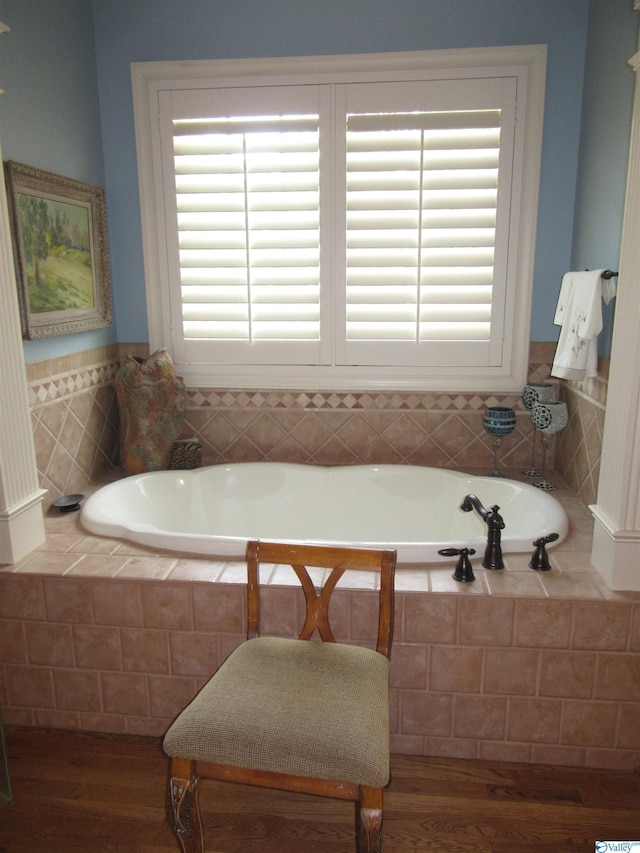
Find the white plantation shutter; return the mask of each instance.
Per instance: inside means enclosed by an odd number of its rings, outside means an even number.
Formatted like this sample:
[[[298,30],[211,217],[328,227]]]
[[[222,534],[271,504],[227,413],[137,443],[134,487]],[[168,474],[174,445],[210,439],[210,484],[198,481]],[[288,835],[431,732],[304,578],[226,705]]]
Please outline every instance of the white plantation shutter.
[[[177,244],[174,256],[174,273],[179,279],[178,299],[174,303],[174,341],[188,360],[214,360],[224,363],[246,362],[281,363],[316,362],[321,358],[320,297],[320,121],[319,114],[251,112],[252,105],[263,106],[264,94],[256,91],[254,99],[245,99],[241,115],[226,114],[227,102],[214,95],[211,99],[174,95],[169,105],[170,135],[166,139],[166,157],[171,159],[175,191],[168,204],[168,221],[177,223]]]
[[[418,340],[447,339],[488,339],[494,254],[499,142],[499,112],[394,117],[401,130],[357,131],[352,127],[376,122],[349,120],[347,136],[347,338]],[[463,119],[463,127],[446,128],[447,124],[457,125]],[[375,309],[384,305],[383,313]]]
[[[243,121],[241,127],[195,134],[189,123],[175,122],[174,139],[178,227],[184,330],[185,338],[218,338],[251,340],[276,337],[317,339],[319,335],[319,191],[318,182],[319,136],[317,116],[297,123],[299,128],[264,130],[263,121]]]
[[[472,63],[454,67],[444,55],[388,55],[375,67],[376,58],[348,57],[197,63],[171,73],[172,63],[142,64],[134,86],[151,343],[169,346],[180,371],[200,385],[341,388],[407,387],[459,389],[513,389],[525,381],[544,85],[544,50],[522,47],[488,50],[486,65],[479,51],[470,52]]]
[[[459,107],[470,98],[459,81],[448,85],[452,109],[349,113],[347,117],[346,150],[346,229],[345,342],[346,359],[351,363],[440,364],[489,364],[499,354],[504,323],[501,294],[505,281],[510,209],[503,203],[499,223],[498,186],[510,188],[513,129],[513,91],[506,91],[491,80],[481,98],[472,93],[480,108]],[[442,84],[438,84],[433,100],[442,102]]]

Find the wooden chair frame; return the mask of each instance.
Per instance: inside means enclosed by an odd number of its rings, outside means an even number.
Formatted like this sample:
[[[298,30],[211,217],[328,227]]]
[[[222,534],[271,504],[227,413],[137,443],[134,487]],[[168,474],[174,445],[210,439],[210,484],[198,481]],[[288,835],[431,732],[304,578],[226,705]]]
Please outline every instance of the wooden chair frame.
[[[291,565],[301,583],[306,603],[306,618],[298,639],[308,640],[317,630],[323,642],[336,642],[329,623],[330,598],[338,582],[346,570],[380,571],[380,583],[376,651],[389,659],[393,640],[394,614],[394,583],[396,552],[389,550],[249,541],[247,548],[247,567],[248,573],[247,596],[248,639],[258,637],[260,630],[260,563]],[[357,853],[380,853],[382,842],[382,821],[383,789],[346,782],[302,777],[240,767],[209,763],[181,757],[172,757],[170,765],[169,794],[169,813],[170,821],[183,853],[205,853],[204,840],[198,801],[199,779],[212,779],[353,801],[355,805]],[[322,588],[317,593],[306,566],[331,570]]]

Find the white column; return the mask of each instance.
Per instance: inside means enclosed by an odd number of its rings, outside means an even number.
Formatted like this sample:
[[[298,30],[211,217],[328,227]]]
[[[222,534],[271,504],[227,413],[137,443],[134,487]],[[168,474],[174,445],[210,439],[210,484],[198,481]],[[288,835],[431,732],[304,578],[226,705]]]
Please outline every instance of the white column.
[[[3,170],[0,167],[0,387],[2,391],[0,410],[0,563],[14,563],[45,540],[44,522],[41,504],[45,491],[39,488],[28,394],[28,389],[20,328],[19,310]],[[0,34],[8,29],[0,23]]]
[[[640,241],[637,236],[640,220],[640,50],[630,61],[636,74],[636,81],[619,275],[609,380],[597,503],[591,507],[595,521],[591,561],[613,590],[640,590],[640,297]]]

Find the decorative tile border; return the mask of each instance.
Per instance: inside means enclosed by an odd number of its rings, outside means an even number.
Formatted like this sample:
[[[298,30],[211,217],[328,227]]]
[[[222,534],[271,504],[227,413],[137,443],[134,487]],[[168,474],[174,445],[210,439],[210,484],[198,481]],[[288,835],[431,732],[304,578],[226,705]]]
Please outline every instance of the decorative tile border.
[[[574,381],[568,381],[567,386],[571,391],[594,405],[602,410],[606,409],[606,404],[608,388],[608,380],[599,376],[589,378],[578,382]]]
[[[478,412],[488,405],[508,405],[524,412],[519,395],[423,393],[411,392],[331,392],[285,391],[205,389],[188,389],[189,408],[242,409],[367,410]],[[148,355],[148,345],[138,344],[116,344],[103,348],[27,365],[31,407],[41,406],[112,382],[123,359],[130,355]],[[529,381],[545,381],[549,375],[554,345],[549,343],[533,343],[531,349]],[[602,382],[589,381],[581,391],[599,401],[603,397]]]
[[[444,394],[383,392],[378,393],[281,391],[260,391],[200,389],[188,389],[188,408],[197,409],[235,410],[240,409],[285,409],[353,411],[357,410],[430,411],[456,412],[465,411],[477,412],[489,405],[505,405],[524,410],[519,395]]]
[[[114,379],[120,364],[119,360],[106,364],[98,365],[83,370],[71,372],[45,381],[39,380],[30,383],[29,390],[30,394],[30,406],[34,408],[58,401],[80,392],[84,392],[97,387],[110,384]]]
[[[107,347],[80,352],[75,354],[28,364],[26,369],[29,386],[30,406],[34,408],[62,400],[83,392],[111,384],[123,359],[130,355],[148,355],[148,346],[144,344],[131,344],[121,345],[115,344]]]

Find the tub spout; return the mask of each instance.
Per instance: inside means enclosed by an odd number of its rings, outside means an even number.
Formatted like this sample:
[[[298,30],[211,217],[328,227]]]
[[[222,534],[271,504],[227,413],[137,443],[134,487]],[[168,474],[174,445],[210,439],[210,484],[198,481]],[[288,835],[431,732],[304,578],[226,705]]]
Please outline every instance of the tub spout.
[[[501,545],[501,531],[506,526],[499,512],[500,506],[494,505],[488,511],[474,494],[467,494],[459,508],[467,513],[475,509],[487,526],[488,532],[487,543],[482,564],[484,568],[496,570],[504,568]]]
[[[465,512],[469,512],[475,509],[482,519],[485,522],[489,511],[485,509],[478,497],[473,494],[467,494],[459,508]]]

